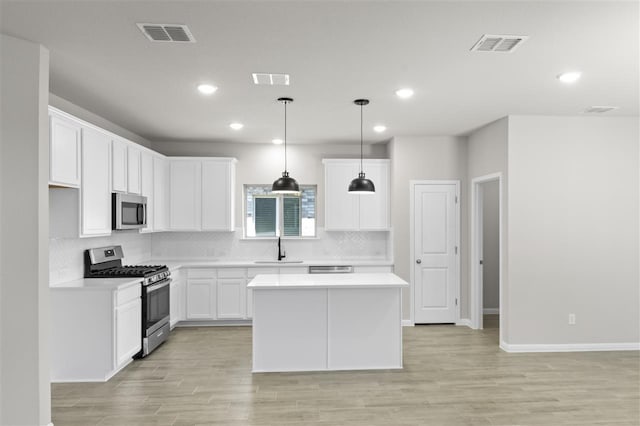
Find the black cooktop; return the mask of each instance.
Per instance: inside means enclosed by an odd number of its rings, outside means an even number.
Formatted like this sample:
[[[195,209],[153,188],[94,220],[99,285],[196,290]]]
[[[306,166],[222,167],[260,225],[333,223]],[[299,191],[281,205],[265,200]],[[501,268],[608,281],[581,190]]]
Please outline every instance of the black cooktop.
[[[93,270],[88,273],[89,277],[145,277],[154,275],[160,272],[168,270],[167,266],[161,265],[127,265],[123,266],[119,266],[100,270]]]

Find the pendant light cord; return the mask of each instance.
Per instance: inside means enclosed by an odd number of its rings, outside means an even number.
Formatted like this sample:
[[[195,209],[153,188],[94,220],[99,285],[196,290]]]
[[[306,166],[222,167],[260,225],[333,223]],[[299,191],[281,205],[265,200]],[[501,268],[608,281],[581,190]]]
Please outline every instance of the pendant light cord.
[[[363,173],[363,106],[364,105],[360,104],[361,110],[361,154],[361,168],[360,173]]]
[[[285,174],[287,171],[287,105],[288,101],[284,101],[284,108],[285,112],[284,117],[284,155],[285,162],[284,167]]]

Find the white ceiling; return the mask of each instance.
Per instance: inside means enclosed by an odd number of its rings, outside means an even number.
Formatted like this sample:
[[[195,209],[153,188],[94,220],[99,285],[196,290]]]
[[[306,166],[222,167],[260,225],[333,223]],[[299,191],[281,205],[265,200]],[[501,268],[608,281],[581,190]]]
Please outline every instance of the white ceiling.
[[[359,142],[359,108],[351,102],[362,96],[372,101],[364,110],[366,142],[382,141],[395,136],[438,135],[460,135],[509,114],[578,115],[591,105],[613,105],[621,108],[606,115],[639,115],[639,2],[556,2],[298,1],[284,2],[262,1],[0,1],[0,32],[40,43],[51,50],[51,92],[149,139],[263,142],[282,136],[283,109],[275,100],[284,95],[296,99],[289,107],[288,142]],[[136,22],[187,24],[198,42],[194,44],[166,44],[149,42],[137,28]],[[530,35],[530,39],[511,54],[469,52],[482,34]],[[291,86],[253,86],[251,72],[290,73]],[[573,86],[562,85],[555,76],[566,70],[581,70],[583,78]],[[204,97],[196,91],[196,84],[207,80],[220,88],[212,97]],[[416,90],[411,100],[398,100],[393,91],[406,85]],[[242,131],[232,131],[227,125],[234,120],[246,124]],[[370,130],[378,122],[389,128],[382,136]]]

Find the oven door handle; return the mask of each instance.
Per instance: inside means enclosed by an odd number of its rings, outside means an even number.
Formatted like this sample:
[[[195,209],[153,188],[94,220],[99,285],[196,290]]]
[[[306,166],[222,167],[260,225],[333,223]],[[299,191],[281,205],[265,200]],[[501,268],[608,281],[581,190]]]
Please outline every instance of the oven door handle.
[[[146,293],[148,293],[152,292],[169,285],[172,281],[172,279],[168,278],[160,282],[152,285],[146,286]]]

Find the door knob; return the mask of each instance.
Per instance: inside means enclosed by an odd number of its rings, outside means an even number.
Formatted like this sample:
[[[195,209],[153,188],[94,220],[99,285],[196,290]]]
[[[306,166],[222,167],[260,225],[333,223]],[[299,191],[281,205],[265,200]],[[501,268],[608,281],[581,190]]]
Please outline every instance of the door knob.
[[[416,262],[417,264],[421,264],[421,259],[417,259]]]

